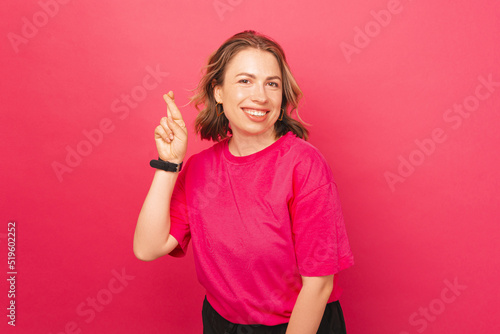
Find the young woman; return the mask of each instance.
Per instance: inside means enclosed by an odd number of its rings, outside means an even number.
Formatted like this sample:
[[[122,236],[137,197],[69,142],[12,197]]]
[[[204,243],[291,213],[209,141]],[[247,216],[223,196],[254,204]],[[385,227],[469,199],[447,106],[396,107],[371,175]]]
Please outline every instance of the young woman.
[[[196,119],[195,130],[202,138],[216,142],[212,147],[192,156],[183,164],[187,148],[188,132],[172,92],[163,96],[167,105],[167,117],[163,117],[154,132],[159,159],[150,162],[157,169],[137,222],[134,238],[134,253],[141,260],[150,261],[167,254],[176,257],[184,256],[191,240],[198,280],[207,289],[202,309],[204,334],[238,333],[309,334],[345,333],[345,325],[339,301],[340,289],[336,283],[337,273],[354,263],[346,233],[337,190],[330,167],[319,151],[307,142],[308,132],[301,123],[291,117],[302,94],[290,70],[281,47],[268,37],[247,30],[230,38],[211,55],[204,75],[192,100],[197,108],[203,106]]]

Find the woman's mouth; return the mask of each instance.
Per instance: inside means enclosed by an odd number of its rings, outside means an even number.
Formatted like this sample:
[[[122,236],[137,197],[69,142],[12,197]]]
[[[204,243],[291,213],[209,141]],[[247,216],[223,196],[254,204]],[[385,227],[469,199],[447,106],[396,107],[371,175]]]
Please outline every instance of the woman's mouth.
[[[266,115],[269,111],[267,110],[254,109],[246,108],[242,108],[243,111],[248,114],[257,117],[262,117]]]

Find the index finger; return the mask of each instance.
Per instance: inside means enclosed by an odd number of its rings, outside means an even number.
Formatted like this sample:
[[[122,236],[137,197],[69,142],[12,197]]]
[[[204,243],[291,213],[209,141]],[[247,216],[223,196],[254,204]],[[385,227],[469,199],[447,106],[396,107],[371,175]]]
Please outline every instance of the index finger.
[[[182,116],[179,110],[171,96],[172,95],[173,97],[173,92],[170,96],[170,91],[169,94],[164,94],[163,97],[165,101],[167,104],[167,108],[170,113],[171,118],[175,120],[183,120]]]

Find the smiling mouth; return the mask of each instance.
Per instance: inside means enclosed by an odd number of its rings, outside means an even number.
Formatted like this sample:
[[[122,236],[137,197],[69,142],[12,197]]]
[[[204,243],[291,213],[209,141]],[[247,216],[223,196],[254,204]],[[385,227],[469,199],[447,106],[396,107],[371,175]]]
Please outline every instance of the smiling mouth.
[[[264,116],[270,111],[266,110],[259,110],[246,108],[242,108],[243,111],[248,114],[255,116]]]

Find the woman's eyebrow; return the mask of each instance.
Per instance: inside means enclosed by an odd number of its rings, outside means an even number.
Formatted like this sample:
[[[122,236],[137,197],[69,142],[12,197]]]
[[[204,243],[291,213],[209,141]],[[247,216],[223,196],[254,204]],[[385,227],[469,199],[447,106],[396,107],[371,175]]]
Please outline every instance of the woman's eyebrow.
[[[257,77],[253,74],[248,73],[244,72],[243,72],[238,74],[237,73],[236,77],[241,76],[247,76],[254,79]],[[269,76],[271,77],[267,77],[266,80],[270,80],[277,79],[281,81],[281,78],[278,76]]]

